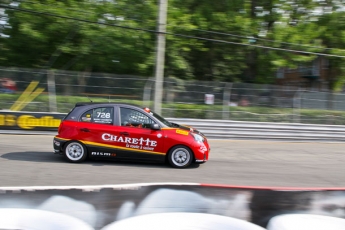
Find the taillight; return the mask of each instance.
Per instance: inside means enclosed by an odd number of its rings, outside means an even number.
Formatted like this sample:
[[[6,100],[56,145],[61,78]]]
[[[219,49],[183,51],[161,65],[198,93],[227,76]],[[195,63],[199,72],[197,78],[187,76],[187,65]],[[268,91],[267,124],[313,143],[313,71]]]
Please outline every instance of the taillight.
[[[62,131],[63,122],[64,121],[62,121],[59,126],[58,130],[58,134],[60,134],[61,129]]]

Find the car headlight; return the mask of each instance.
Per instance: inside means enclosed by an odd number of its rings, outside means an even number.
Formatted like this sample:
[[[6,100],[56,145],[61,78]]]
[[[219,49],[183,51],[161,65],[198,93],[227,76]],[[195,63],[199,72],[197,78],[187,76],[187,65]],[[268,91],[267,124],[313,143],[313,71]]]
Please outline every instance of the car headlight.
[[[204,137],[202,137],[202,136],[198,134],[192,133],[193,138],[194,136],[195,141],[200,143],[204,142]]]

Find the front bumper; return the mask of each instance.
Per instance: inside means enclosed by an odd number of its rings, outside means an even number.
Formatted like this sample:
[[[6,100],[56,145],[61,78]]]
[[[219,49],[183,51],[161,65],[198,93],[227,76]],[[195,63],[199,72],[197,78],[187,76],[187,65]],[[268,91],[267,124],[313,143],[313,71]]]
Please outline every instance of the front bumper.
[[[210,146],[208,145],[207,141],[206,141],[202,143],[198,143],[198,144],[195,149],[197,151],[193,152],[195,153],[195,163],[203,163],[207,161],[208,161],[209,154],[210,150]]]

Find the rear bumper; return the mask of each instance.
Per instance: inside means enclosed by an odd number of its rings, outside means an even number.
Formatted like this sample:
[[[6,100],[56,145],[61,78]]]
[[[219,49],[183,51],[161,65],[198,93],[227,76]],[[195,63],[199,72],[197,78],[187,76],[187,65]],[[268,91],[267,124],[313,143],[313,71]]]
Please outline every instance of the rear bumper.
[[[59,154],[60,154],[63,152],[63,148],[64,144],[68,141],[67,140],[56,137],[54,137],[53,142],[54,153]]]

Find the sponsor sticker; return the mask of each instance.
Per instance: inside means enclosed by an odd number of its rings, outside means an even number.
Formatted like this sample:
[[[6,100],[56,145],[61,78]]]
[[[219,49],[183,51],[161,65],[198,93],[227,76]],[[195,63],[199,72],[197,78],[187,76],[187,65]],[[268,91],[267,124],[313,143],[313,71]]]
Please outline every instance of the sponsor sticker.
[[[128,148],[153,151],[158,144],[157,141],[152,140],[148,138],[142,138],[144,137],[138,138],[134,138],[118,136],[113,135],[105,133],[102,136],[102,140],[107,141],[109,141],[121,143],[125,143],[127,148]]]
[[[200,146],[200,151],[204,153],[205,152],[207,151],[207,148],[204,146]]]
[[[39,118],[29,115],[23,115],[16,117],[18,116],[7,114],[0,114],[0,126],[17,126],[23,129],[33,129],[37,127],[59,127],[61,120],[56,118],[52,116],[43,116]]]
[[[188,135],[190,133],[188,131],[182,130],[177,129],[176,132],[178,134],[184,135]]]
[[[105,156],[112,157],[116,157],[116,154],[115,153],[111,153],[99,152],[91,152],[91,155],[94,156]]]
[[[91,118],[89,117],[82,117],[82,121],[87,122],[91,122]]]

